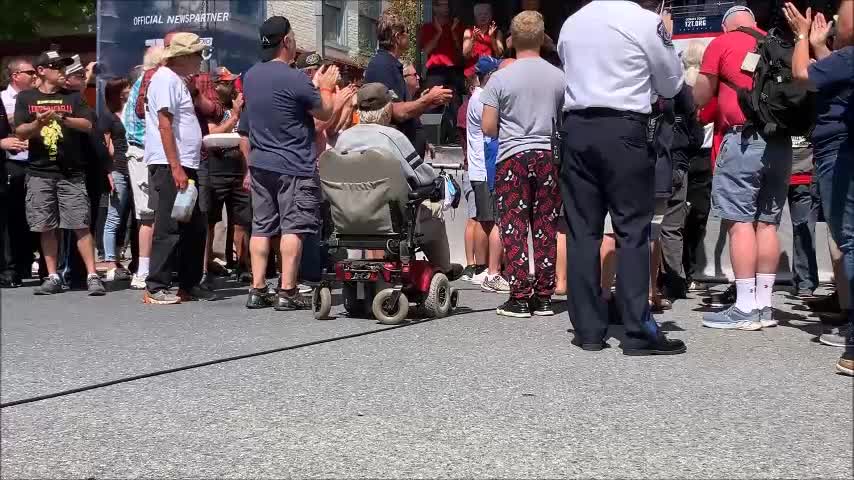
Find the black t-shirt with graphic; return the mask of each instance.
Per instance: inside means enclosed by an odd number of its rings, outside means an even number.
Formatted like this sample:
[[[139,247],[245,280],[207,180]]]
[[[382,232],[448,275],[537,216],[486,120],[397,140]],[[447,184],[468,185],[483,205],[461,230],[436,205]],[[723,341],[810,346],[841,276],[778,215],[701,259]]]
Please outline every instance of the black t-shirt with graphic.
[[[87,133],[64,127],[57,121],[53,121],[41,128],[40,132],[29,140],[29,174],[40,177],[61,178],[83,175],[86,163],[84,152],[84,142],[90,141]],[[17,98],[14,123],[20,125],[33,122],[37,113],[47,111],[56,111],[71,117],[86,118],[92,121],[93,115],[80,93],[63,90],[48,95],[36,89],[20,92]]]

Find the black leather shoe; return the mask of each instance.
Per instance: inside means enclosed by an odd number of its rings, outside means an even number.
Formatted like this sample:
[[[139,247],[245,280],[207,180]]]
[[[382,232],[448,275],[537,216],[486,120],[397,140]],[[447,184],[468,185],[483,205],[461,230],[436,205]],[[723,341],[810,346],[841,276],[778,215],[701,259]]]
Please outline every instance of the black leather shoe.
[[[623,354],[630,356],[666,355],[678,355],[686,352],[687,348],[684,342],[680,340],[675,340],[667,339],[664,334],[659,334],[658,338],[641,348],[623,348]]]
[[[246,305],[246,308],[251,309],[257,309],[270,308],[275,304],[276,298],[275,294],[271,295],[266,289],[256,289],[252,288],[249,292]]]
[[[585,343],[577,339],[573,339],[571,343],[585,351],[593,352],[597,352],[609,347],[608,343],[602,342]]]

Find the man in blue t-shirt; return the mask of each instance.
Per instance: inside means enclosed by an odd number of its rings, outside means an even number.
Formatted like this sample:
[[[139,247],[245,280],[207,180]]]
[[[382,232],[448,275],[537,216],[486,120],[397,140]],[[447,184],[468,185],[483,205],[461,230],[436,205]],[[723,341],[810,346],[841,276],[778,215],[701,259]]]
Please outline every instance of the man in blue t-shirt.
[[[334,90],[339,78],[338,68],[331,65],[319,70],[313,80],[290,66],[296,56],[295,35],[287,18],[275,16],[266,20],[260,29],[264,61],[254,66],[245,74],[244,82],[245,110],[238,128],[241,135],[241,148],[248,153],[253,211],[253,222],[250,249],[253,282],[247,303],[249,309],[272,307],[280,311],[301,310],[310,308],[310,302],[298,294],[297,282],[303,238],[316,233],[320,226],[320,184],[316,160],[314,119],[328,121],[333,115]],[[268,294],[265,279],[271,237],[280,236],[281,282],[277,299]]]

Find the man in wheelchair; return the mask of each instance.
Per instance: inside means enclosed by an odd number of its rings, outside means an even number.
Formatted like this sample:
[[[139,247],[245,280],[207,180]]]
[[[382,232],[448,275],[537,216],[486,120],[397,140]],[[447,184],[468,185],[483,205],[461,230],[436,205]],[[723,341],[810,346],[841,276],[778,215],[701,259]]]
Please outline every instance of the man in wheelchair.
[[[357,93],[359,124],[342,132],[335,145],[335,152],[342,154],[367,150],[379,150],[399,160],[402,173],[411,192],[420,192],[431,191],[431,198],[423,202],[418,208],[417,217],[417,228],[422,249],[430,263],[446,274],[450,281],[458,279],[462,275],[463,267],[450,261],[450,250],[442,210],[443,179],[436,172],[433,167],[421,158],[405,135],[389,125],[392,119],[391,104],[397,96],[382,83],[370,83],[361,87]]]

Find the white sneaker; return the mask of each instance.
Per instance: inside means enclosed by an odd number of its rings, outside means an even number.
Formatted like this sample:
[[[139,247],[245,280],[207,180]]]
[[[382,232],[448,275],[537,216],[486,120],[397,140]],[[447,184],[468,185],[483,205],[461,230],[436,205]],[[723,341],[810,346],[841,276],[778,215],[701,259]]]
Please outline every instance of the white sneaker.
[[[487,275],[487,278],[483,281],[481,286],[483,291],[491,292],[496,293],[510,293],[510,287],[509,282],[505,279],[499,274],[496,274],[492,276]]]
[[[130,288],[136,290],[142,290],[146,289],[146,277],[141,277],[135,274],[134,273],[130,284]]]
[[[298,291],[300,295],[305,295],[312,292],[313,291],[313,287],[303,284],[298,284]]]
[[[482,285],[485,280],[489,277],[488,273],[486,269],[484,269],[481,273],[477,273],[471,277],[471,283],[475,285]]]

